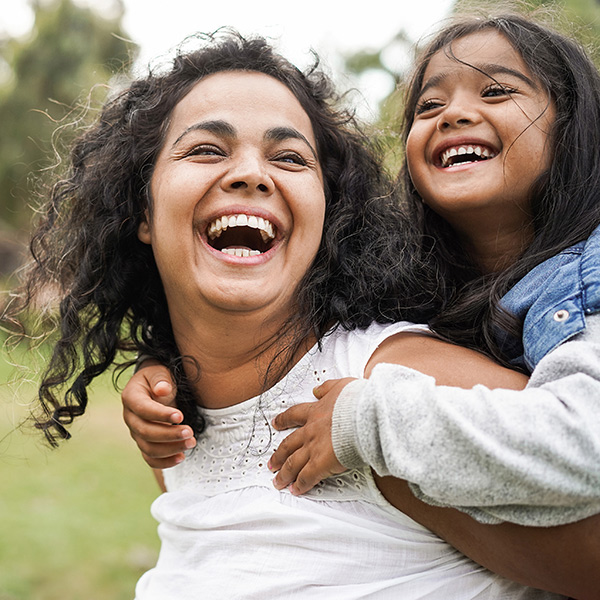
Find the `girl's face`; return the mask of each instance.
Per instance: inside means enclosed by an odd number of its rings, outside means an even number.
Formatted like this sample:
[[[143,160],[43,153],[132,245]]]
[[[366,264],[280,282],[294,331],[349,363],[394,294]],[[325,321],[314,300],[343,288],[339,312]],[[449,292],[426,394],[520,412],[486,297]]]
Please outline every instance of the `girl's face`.
[[[531,73],[518,53],[503,35],[491,30],[468,35],[453,41],[451,46],[434,54],[426,68],[412,126],[407,139],[406,155],[410,176],[423,201],[444,218],[460,233],[468,238],[484,235],[501,237],[508,232],[529,230],[530,214],[528,199],[532,184],[541,173],[549,167],[551,156],[550,131],[556,114],[551,99]]]
[[[325,206],[323,179],[310,119],[291,91],[276,79],[256,72],[231,71],[210,75],[196,84],[174,109],[164,143],[157,160],[151,182],[153,209],[150,221],[141,224],[138,235],[143,242],[151,244],[164,287],[174,328],[178,322],[185,329],[199,314],[252,313],[259,311],[265,318],[288,315],[299,282],[310,266],[318,250],[323,229]]]

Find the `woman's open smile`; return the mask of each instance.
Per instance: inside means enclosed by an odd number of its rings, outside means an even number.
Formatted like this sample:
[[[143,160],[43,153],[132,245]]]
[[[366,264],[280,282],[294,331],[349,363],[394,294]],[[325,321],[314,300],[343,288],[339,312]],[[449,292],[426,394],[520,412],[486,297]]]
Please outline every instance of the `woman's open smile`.
[[[152,245],[172,313],[184,315],[207,306],[220,310],[243,311],[268,308],[277,313],[290,310],[296,287],[312,263],[320,243],[325,209],[323,181],[310,119],[290,90],[275,79],[260,73],[234,71],[209,76],[197,83],[175,108],[154,172],[151,185],[152,207],[151,220],[140,227],[140,239]]]

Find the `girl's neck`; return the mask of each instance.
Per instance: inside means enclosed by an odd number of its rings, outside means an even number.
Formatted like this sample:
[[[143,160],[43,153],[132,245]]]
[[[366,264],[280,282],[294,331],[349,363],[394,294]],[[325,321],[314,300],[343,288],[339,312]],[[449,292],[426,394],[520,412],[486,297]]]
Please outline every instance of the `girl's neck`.
[[[475,262],[484,273],[494,273],[502,271],[513,265],[532,240],[533,232],[532,226],[519,223],[514,226],[498,223],[487,226],[483,223],[477,223],[475,227],[463,228],[458,228],[458,234],[465,247]]]
[[[272,319],[268,321],[263,317],[233,314],[214,319],[204,319],[178,326],[174,320],[173,331],[182,356],[192,356],[200,367],[199,377],[194,364],[190,364],[185,367],[200,404],[207,408],[221,408],[237,404],[258,395],[277,381],[269,379],[277,373],[281,375],[281,367],[278,354],[284,349],[293,345],[294,341],[292,334],[282,334],[286,319]],[[295,364],[314,342],[306,339],[292,357],[285,351],[280,355],[285,359],[290,358],[290,365]]]

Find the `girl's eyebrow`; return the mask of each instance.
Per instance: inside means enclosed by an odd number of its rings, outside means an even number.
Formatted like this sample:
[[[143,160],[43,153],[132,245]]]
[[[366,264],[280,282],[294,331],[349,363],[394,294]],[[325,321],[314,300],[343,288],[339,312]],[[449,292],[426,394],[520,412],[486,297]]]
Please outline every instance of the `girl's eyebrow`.
[[[237,131],[231,124],[223,120],[212,120],[194,124],[186,128],[178,137],[172,145],[174,147],[187,135],[195,130],[207,131],[221,137],[233,139],[237,137]],[[297,130],[291,127],[279,126],[267,130],[263,136],[265,140],[272,141],[283,141],[289,139],[297,139],[303,141],[308,147],[316,160],[318,160],[316,152],[312,145],[304,135]]]
[[[511,75],[521,80],[535,90],[539,90],[539,86],[529,77],[522,72],[500,64],[492,63],[473,64],[463,63],[478,72],[491,78],[498,74]],[[442,83],[450,74],[449,72],[442,72],[431,77],[423,86],[420,92],[420,96],[426,92],[430,88],[435,87]]]

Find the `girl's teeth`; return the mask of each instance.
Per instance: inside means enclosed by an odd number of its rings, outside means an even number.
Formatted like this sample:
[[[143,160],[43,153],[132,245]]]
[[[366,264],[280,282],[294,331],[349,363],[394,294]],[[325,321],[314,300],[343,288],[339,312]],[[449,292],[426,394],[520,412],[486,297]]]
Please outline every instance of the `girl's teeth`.
[[[492,158],[496,156],[494,152],[486,148],[481,148],[483,147],[470,145],[468,146],[461,146],[450,148],[443,153],[441,159],[442,167],[450,166],[449,162],[452,157],[459,155],[461,156],[469,154],[473,154],[479,157],[488,158]]]

